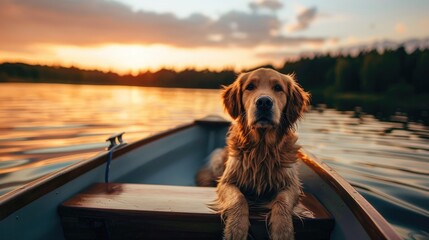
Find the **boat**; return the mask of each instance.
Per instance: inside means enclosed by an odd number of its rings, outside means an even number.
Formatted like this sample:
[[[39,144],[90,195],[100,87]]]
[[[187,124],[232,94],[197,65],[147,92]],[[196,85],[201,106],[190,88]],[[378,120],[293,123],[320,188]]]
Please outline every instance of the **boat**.
[[[192,239],[222,239],[222,222],[220,216],[211,210],[208,206],[215,196],[215,188],[195,186],[195,174],[206,163],[208,156],[214,149],[223,147],[230,122],[215,116],[210,116],[128,144],[123,141],[122,133],[109,138],[111,145],[109,150],[102,152],[90,159],[76,163],[47,175],[26,185],[0,196],[0,239]],[[296,239],[401,239],[385,219],[345,180],[331,168],[316,157],[304,150],[299,155],[300,161],[299,172],[305,194],[300,203],[314,213],[314,218],[293,218]],[[249,239],[268,239],[265,219],[261,214],[251,213],[251,227]]]

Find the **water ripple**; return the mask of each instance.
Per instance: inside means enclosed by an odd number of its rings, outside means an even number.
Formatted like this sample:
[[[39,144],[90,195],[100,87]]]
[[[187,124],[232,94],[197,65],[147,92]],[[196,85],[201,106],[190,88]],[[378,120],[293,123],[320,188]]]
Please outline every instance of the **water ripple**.
[[[1,84],[0,104],[0,195],[49,173],[77,161],[82,161],[89,158],[105,148],[107,136],[119,132],[126,131],[125,140],[130,142],[210,114],[218,114],[228,118],[224,113],[218,90],[168,89],[115,86],[93,86],[37,84]],[[429,170],[429,128],[417,123],[409,123],[407,129],[400,123],[380,122],[375,117],[363,114],[361,119],[353,118],[353,112],[341,112],[331,109],[320,112],[313,111],[306,114],[304,120],[298,125],[299,143],[327,163],[356,188],[396,229],[404,239],[429,239],[427,231],[429,224],[428,214]]]

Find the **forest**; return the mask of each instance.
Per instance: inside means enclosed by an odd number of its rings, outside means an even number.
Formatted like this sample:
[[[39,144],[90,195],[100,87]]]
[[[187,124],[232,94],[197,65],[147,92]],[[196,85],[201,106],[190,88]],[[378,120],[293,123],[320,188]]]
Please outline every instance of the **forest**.
[[[325,103],[340,108],[349,109],[354,106],[365,106],[368,111],[379,111],[388,109],[390,112],[399,110],[415,112],[427,120],[429,113],[429,49],[417,49],[408,53],[403,46],[396,49],[388,49],[381,52],[376,50],[362,51],[357,55],[345,54],[321,54],[310,57],[302,57],[297,60],[285,62],[282,67],[276,68],[270,65],[259,67],[269,67],[287,74],[295,74],[297,80],[304,88],[312,94],[312,104]],[[104,72],[96,70],[84,70],[74,67],[32,65],[21,63],[1,63],[0,68],[0,82],[16,82],[86,84],[101,84],[158,87],[193,88],[207,88],[218,89],[222,85],[228,85],[233,82],[238,73],[230,69],[219,71],[187,69],[180,71],[175,71],[171,69],[161,69],[155,72],[145,71],[135,75],[121,75],[111,72]]]

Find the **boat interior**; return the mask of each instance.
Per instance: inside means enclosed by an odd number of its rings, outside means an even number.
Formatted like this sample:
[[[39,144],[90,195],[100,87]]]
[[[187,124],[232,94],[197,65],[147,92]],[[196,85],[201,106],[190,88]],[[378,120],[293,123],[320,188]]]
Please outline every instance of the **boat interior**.
[[[208,207],[215,198],[215,188],[195,186],[195,176],[197,172],[206,162],[210,153],[215,149],[225,145],[225,136],[227,129],[226,125],[212,126],[202,125],[177,132],[172,136],[141,144],[134,142],[133,150],[119,149],[110,166],[110,178],[108,183],[97,183],[73,196],[59,206],[58,211],[61,217],[62,226],[66,239],[221,239],[223,227],[221,217]],[[293,221],[295,230],[296,239],[329,239],[335,224],[334,218],[309,190],[301,199],[300,203],[315,214],[313,218],[302,218],[294,217]],[[266,213],[256,211],[252,211],[250,216],[251,222],[251,228],[249,232],[249,239],[269,239],[269,234],[267,230]],[[304,191],[307,185],[304,180]]]

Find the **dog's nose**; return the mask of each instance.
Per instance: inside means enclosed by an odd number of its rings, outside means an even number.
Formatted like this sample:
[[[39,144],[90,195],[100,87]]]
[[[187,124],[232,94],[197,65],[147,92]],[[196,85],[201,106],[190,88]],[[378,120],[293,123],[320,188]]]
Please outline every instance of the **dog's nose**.
[[[272,108],[273,104],[273,102],[271,98],[267,96],[261,96],[263,97],[259,97],[256,101],[256,105],[258,110],[270,110]]]

